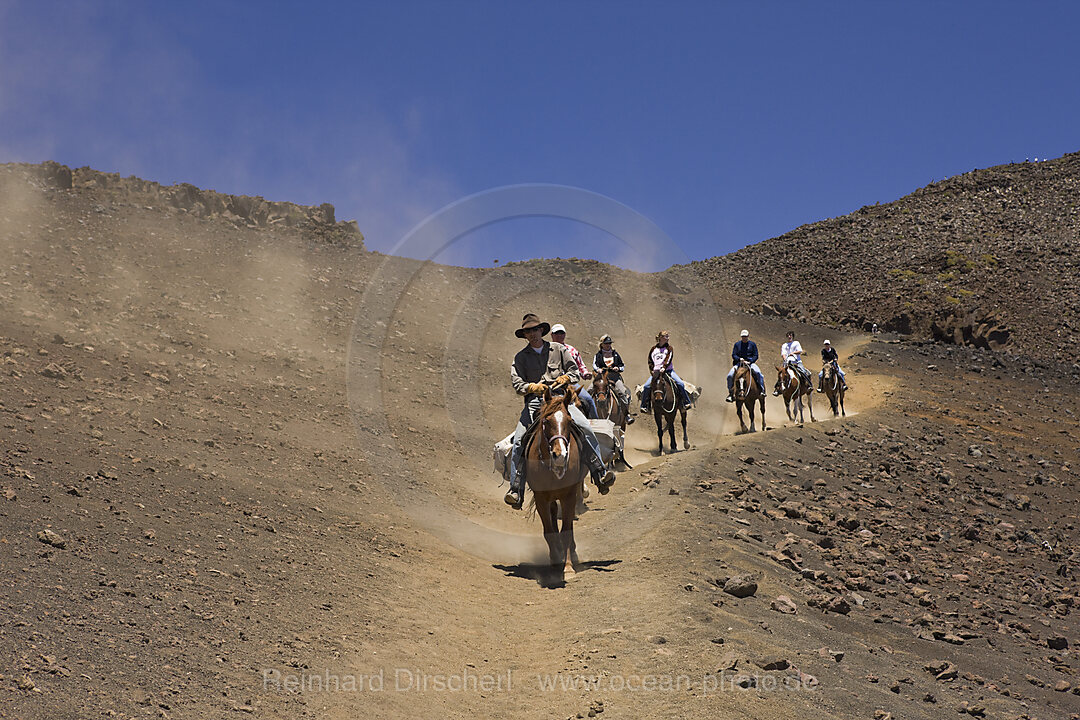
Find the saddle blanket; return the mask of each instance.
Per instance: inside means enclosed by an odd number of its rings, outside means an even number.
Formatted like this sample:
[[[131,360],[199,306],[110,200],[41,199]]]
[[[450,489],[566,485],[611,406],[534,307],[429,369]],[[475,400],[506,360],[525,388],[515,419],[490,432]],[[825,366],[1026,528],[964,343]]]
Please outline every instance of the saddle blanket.
[[[605,419],[592,419],[588,421],[596,437],[601,450],[601,455],[606,465],[610,465],[617,446],[621,449],[623,441],[622,430],[609,420]],[[502,476],[503,480],[509,482],[510,476],[509,457],[513,444],[513,432],[495,445],[493,451],[493,472]]]

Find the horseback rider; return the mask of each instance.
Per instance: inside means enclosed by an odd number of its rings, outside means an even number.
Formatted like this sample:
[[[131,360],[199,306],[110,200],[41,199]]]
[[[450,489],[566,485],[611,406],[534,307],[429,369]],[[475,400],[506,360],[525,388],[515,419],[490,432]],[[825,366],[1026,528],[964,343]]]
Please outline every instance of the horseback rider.
[[[830,341],[827,338],[823,343],[823,347],[821,351],[823,369],[818,374],[818,381],[817,392],[823,392],[822,385],[824,366],[829,363],[833,363],[840,377],[843,391],[847,389],[845,373],[840,367],[838,363],[838,355],[835,349],[831,345]]]
[[[524,398],[524,406],[515,430],[513,446],[510,456],[510,488],[503,500],[514,509],[521,509],[524,496],[524,438],[540,408],[545,387],[565,387],[579,381],[578,366],[565,346],[557,342],[548,342],[542,338],[550,331],[550,325],[531,313],[525,315],[520,329],[515,332],[516,336],[527,340],[528,345],[516,354],[511,369],[511,380],[514,390]],[[614,472],[605,467],[597,440],[585,415],[572,403],[568,410],[584,442],[580,444],[582,458],[589,466],[593,481],[603,495],[615,481]]]
[[[784,365],[792,368],[799,374],[801,381],[807,386],[812,385],[812,380],[809,371],[803,366],[801,356],[804,352],[800,342],[796,340],[794,331],[789,330],[786,335],[787,341],[782,346],[781,353]]]
[[[627,410],[627,424],[632,424],[636,420],[630,413],[630,403],[631,397],[630,392],[623,382],[622,374],[625,370],[625,364],[617,351],[613,349],[613,339],[608,333],[599,338],[599,348],[594,357],[593,368],[597,375],[606,370],[611,371],[609,377],[615,377],[614,392]]]
[[[587,380],[591,378],[592,374],[584,363],[578,350],[565,342],[566,332],[565,327],[558,323],[552,326],[551,333],[552,340],[565,346],[578,367],[580,380]],[[594,419],[598,417],[595,402],[588,391],[584,388],[581,382],[575,384],[575,389],[584,407],[587,418]]]
[[[749,331],[745,329],[740,332],[740,341],[735,343],[732,352],[733,366],[727,376],[728,395],[725,402],[733,402],[734,375],[741,361],[745,360],[749,365],[762,395],[766,395],[765,386],[765,380],[763,374],[756,364],[756,361],[759,357],[759,352],[755,342],[749,339]]]
[[[690,409],[692,404],[686,391],[684,381],[674,372],[673,361],[674,351],[669,343],[670,333],[663,329],[657,336],[656,343],[651,349],[648,356],[648,364],[651,376],[644,384],[641,401],[641,412],[646,413],[650,412],[650,404],[651,400],[650,387],[665,370],[674,382],[683,409]]]

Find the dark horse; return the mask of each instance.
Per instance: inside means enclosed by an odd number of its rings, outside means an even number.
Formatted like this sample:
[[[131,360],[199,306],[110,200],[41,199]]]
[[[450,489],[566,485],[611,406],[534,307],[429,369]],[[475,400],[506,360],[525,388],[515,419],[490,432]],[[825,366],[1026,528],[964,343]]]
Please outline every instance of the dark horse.
[[[532,504],[541,520],[552,566],[562,570],[564,578],[575,575],[575,566],[579,564],[573,532],[573,525],[585,477],[589,471],[581,454],[579,440],[573,431],[574,424],[567,407],[576,400],[576,392],[569,386],[563,396],[552,396],[550,389],[545,389],[543,403],[538,414],[538,425],[535,435],[526,452],[526,479],[533,495]],[[562,521],[561,530],[558,522],[561,515]]]
[[[632,467],[626,460],[623,453],[622,438],[626,430],[628,415],[628,409],[618,396],[616,389],[616,383],[621,374],[609,369],[605,369],[598,374],[592,383],[592,396],[596,405],[598,418],[610,420],[614,425],[622,430],[622,434],[616,434],[616,441],[614,450],[615,458],[631,469]]]
[[[598,419],[608,419],[625,431],[628,417],[628,410],[616,393],[615,384],[620,376],[617,372],[605,368],[596,376],[592,384],[591,393],[596,405]]]
[[[753,374],[750,364],[741,359],[733,379],[733,392],[736,409],[742,432],[755,432],[755,412],[754,407],[755,401],[759,403],[762,429],[766,429],[765,418],[765,395],[759,387]],[[747,407],[750,423],[749,430],[744,422],[742,413],[743,407]]]
[[[841,415],[846,417],[844,410],[844,399],[845,391],[844,384],[840,377],[839,368],[836,361],[829,361],[823,368],[823,373],[821,381],[822,387],[829,400],[834,416]]]
[[[676,452],[677,448],[674,425],[676,413],[681,413],[681,419],[683,431],[683,450],[689,449],[687,434],[686,410],[678,400],[678,393],[674,382],[667,371],[663,371],[652,385],[652,408],[656,424],[659,444],[658,454],[663,454],[663,441],[664,421],[666,420],[671,446],[671,452]]]
[[[803,378],[795,366],[787,365],[782,367],[777,366],[778,377],[774,389],[774,395],[783,395],[786,410],[790,420],[796,421],[800,424],[804,423],[803,406],[803,397],[806,397],[806,405],[809,410],[811,421],[815,422],[812,409],[813,386]]]

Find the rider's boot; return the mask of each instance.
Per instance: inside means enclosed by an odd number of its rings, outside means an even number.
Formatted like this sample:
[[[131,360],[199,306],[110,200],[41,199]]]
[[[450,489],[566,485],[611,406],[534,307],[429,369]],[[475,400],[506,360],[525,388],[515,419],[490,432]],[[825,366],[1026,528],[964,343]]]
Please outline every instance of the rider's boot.
[[[597,487],[601,495],[608,494],[610,487],[615,481],[615,474],[612,470],[605,468],[603,462],[595,458],[590,468],[590,472],[593,482]]]
[[[515,510],[519,510],[523,507],[524,487],[523,477],[518,472],[518,476],[511,479],[510,488],[504,496],[504,502]]]

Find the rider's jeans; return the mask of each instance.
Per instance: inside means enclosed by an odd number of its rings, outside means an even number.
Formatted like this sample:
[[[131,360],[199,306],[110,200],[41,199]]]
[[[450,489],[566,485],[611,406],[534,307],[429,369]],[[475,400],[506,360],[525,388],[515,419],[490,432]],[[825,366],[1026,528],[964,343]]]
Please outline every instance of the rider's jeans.
[[[689,397],[686,391],[684,381],[677,375],[675,371],[672,370],[667,372],[676,385],[683,403],[689,402]],[[644,385],[642,397],[646,398],[650,390],[652,380],[652,376],[650,376]]]
[[[590,393],[580,383],[574,387],[576,391],[587,411],[586,415],[591,415],[593,418],[597,417],[597,411],[595,402]]]
[[[522,440],[528,426],[540,408],[541,398],[537,396],[532,396],[526,402],[519,419],[514,435],[513,447],[510,457],[510,466],[511,488],[522,490],[523,476],[519,474],[524,467],[523,456],[524,448]],[[604,467],[599,444],[588,420],[576,405],[572,405],[569,410],[571,417],[580,431],[592,456],[592,460],[586,459],[587,464],[591,467],[595,466]]]
[[[846,383],[846,375],[842,369],[837,366],[838,371],[842,381]],[[819,382],[823,377],[823,370],[818,372],[818,376]]]
[[[757,379],[762,389],[765,389],[765,384],[764,377],[761,371],[755,363],[752,363],[750,367],[754,375]],[[737,365],[732,367],[727,376],[727,386],[730,393],[733,389],[734,375],[738,367]]]

